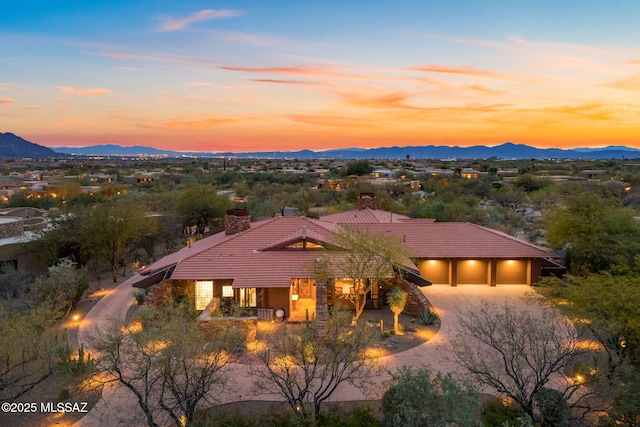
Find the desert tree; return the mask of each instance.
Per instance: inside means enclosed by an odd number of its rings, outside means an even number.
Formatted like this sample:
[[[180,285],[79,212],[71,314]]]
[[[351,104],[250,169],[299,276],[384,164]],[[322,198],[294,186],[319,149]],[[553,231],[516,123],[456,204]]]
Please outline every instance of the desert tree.
[[[63,258],[49,268],[47,274],[42,276],[38,276],[32,285],[29,294],[30,303],[35,307],[44,303],[48,304],[55,309],[66,315],[74,309],[89,287],[89,282],[86,270],[82,269],[78,269],[76,263],[67,258]]]
[[[199,327],[191,309],[184,304],[144,310],[138,320],[130,324],[120,320],[112,320],[107,326],[93,330],[87,341],[90,348],[97,353],[96,365],[106,382],[116,382],[128,389],[134,395],[148,426],[162,425],[161,414],[168,417],[178,426],[191,424],[198,404],[205,402],[213,404],[217,396],[224,391],[227,381],[226,368],[246,344],[246,337],[234,328],[212,328],[205,334]]]
[[[176,212],[182,218],[184,226],[196,226],[196,234],[204,234],[206,228],[212,226],[221,226],[224,217],[225,211],[231,207],[231,203],[227,196],[217,194],[216,190],[211,186],[198,184],[190,186],[183,190],[179,196],[176,203]]]
[[[257,353],[257,363],[250,365],[248,369],[250,375],[255,378],[255,388],[257,392],[276,393],[285,398],[287,402],[296,415],[303,419],[315,419],[324,404],[342,383],[348,383],[365,391],[371,384],[371,379],[382,371],[373,353],[366,351],[372,334],[371,329],[364,326],[350,326],[350,314],[343,310],[333,310],[327,322],[327,338],[318,335],[316,322],[306,322],[296,330],[274,329],[266,339],[266,347]]]
[[[637,273],[614,275],[607,273],[583,275],[582,277],[567,275],[561,278],[546,278],[540,282],[540,292],[547,296],[550,302],[570,316],[588,339],[595,340],[599,351],[593,353],[582,364],[580,373],[590,387],[610,403],[607,408],[608,417],[621,425],[637,426],[639,420],[640,396],[637,392],[640,388],[640,315],[637,309],[640,304],[640,292]]]
[[[398,320],[399,316],[405,308],[407,301],[407,292],[398,287],[394,287],[387,295],[387,302],[391,311],[393,312],[394,316],[394,329],[396,333],[400,332],[398,328],[399,324]]]
[[[117,282],[117,270],[120,263],[134,250],[138,248],[142,236],[146,233],[147,227],[150,223],[145,216],[145,209],[143,205],[131,199],[123,199],[113,203],[104,203],[90,210],[86,218],[87,240],[92,243],[92,255],[107,261],[112,271],[113,282]]]
[[[640,290],[637,285],[639,278],[635,275],[614,275],[607,273],[600,274],[591,274],[582,277],[567,275],[561,278],[545,278],[539,282],[540,290],[549,300],[566,314],[575,320],[576,325],[588,331],[590,336],[599,343],[600,353],[606,357],[601,370],[605,372],[608,381],[613,384],[618,376],[618,370],[630,362],[640,369],[640,315],[637,308],[640,304]]]
[[[615,264],[633,264],[632,258],[640,251],[640,225],[634,218],[636,214],[632,209],[621,207],[619,202],[612,198],[602,197],[597,194],[582,189],[567,197],[546,215],[547,234],[546,238],[550,245],[557,248],[565,248],[574,270],[577,275],[585,274],[585,267],[592,271],[601,270]]]
[[[536,404],[547,388],[557,390],[563,402],[569,402],[576,408],[580,406],[586,395],[586,391],[580,382],[567,377],[565,372],[580,354],[587,350],[579,344],[577,332],[568,319],[549,308],[544,308],[537,314],[527,310],[519,311],[508,305],[501,307],[486,305],[478,311],[470,311],[460,319],[461,332],[452,342],[455,362],[468,373],[477,386],[514,400],[534,421],[538,415]]]
[[[399,266],[410,265],[410,251],[399,237],[371,232],[365,229],[355,227],[343,226],[334,235],[331,242],[331,247],[321,256],[317,259],[316,266],[317,275],[323,280],[329,281],[336,277],[348,279],[352,286],[352,291],[339,294],[339,297],[349,302],[355,309],[354,323],[358,321],[365,307],[368,295],[374,286],[379,286],[382,281],[395,277]]]
[[[53,324],[60,313],[44,301],[38,306],[26,311],[9,311],[0,304],[0,401],[5,402],[14,401],[46,379],[53,371],[55,364],[53,349],[55,345],[55,337],[52,331]]]

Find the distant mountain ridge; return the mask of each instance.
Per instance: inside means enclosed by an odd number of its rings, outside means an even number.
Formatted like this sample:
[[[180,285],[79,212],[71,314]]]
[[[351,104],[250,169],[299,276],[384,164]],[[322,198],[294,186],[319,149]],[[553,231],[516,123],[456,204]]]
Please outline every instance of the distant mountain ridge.
[[[316,159],[320,158],[365,159],[403,159],[407,157],[417,159],[485,159],[490,158],[511,159],[640,159],[640,149],[618,146],[611,146],[599,148],[586,148],[566,149],[550,148],[544,149],[508,142],[494,147],[480,146],[463,147],[453,146],[420,146],[334,149],[322,151],[301,150],[297,151],[270,151],[237,153],[231,152],[183,152],[172,150],[164,150],[143,146],[123,146],[112,144],[83,147],[63,147],[52,149],[33,143],[11,133],[0,133],[0,157],[9,158],[34,158],[38,159],[71,155],[126,156],[146,155],[176,157],[192,156],[205,157],[272,158]]]
[[[361,159],[400,159],[405,157],[427,159],[484,159],[489,158],[512,159],[614,159],[626,159],[640,158],[640,149],[618,146],[612,146],[600,148],[588,148],[566,149],[550,148],[544,149],[508,142],[494,147],[480,146],[463,147],[453,146],[417,146],[369,148],[370,149],[356,148],[336,149],[321,151],[302,150],[298,151],[272,151],[236,153],[232,152],[183,152],[168,150],[161,150],[151,147],[138,146],[132,147],[124,147],[117,145],[99,145],[87,147],[64,147],[56,148],[56,152],[79,155],[164,155],[172,157],[193,156],[210,157],[230,156],[244,158],[294,158],[303,159],[326,158]]]
[[[60,157],[61,155],[52,149],[27,141],[20,137],[12,133],[0,133],[0,158],[27,158],[40,159],[45,158]]]

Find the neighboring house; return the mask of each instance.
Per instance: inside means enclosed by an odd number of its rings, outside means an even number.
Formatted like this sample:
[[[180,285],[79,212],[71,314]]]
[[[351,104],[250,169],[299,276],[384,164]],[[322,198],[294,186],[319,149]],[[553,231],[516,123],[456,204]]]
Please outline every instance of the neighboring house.
[[[471,168],[465,168],[461,170],[460,174],[461,178],[468,179],[478,179],[482,174],[483,173]]]
[[[410,265],[399,266],[404,278],[403,283],[423,297],[418,287],[432,284],[498,286],[514,284],[532,284],[542,275],[543,263],[558,256],[501,232],[468,223],[439,223],[432,219],[412,219],[402,215],[375,209],[375,195],[363,192],[359,200],[360,209],[321,217],[317,219],[285,216],[252,223],[247,211],[239,209],[228,210],[225,220],[225,231],[201,240],[147,267],[133,286],[143,288],[162,282],[171,289],[174,296],[189,294],[197,310],[210,310],[220,303],[236,302],[241,306],[255,309],[260,317],[271,317],[279,308],[289,320],[301,320],[315,315],[316,299],[317,260],[332,243],[332,236],[343,226],[361,227],[371,232],[397,236],[413,251],[414,262]],[[327,300],[329,305],[337,304],[341,294],[350,293],[352,286],[348,279],[337,277],[327,282]],[[374,286],[369,298],[368,308],[382,308],[384,297],[379,286]]]
[[[27,243],[37,238],[38,234],[34,232],[46,227],[49,222],[48,213],[46,210],[28,207],[14,208],[0,209],[0,274],[5,273],[10,269],[22,272],[41,272],[46,270],[46,267],[33,251],[27,247]]]

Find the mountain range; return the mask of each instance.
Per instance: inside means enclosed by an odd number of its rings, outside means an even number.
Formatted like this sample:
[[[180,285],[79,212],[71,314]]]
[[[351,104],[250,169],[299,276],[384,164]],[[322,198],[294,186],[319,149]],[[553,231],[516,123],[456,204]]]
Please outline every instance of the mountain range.
[[[367,149],[359,148],[335,149],[320,151],[303,150],[295,151],[245,152],[240,153],[228,152],[209,153],[199,152],[183,152],[167,150],[161,150],[150,147],[137,146],[133,147],[123,147],[116,145],[100,145],[88,147],[64,147],[56,148],[56,152],[79,155],[164,155],[172,157],[188,156],[211,157],[270,158],[292,158],[303,159],[326,158],[361,159],[400,159],[404,158],[427,159],[484,159],[489,158],[512,159],[549,159],[553,158],[562,159],[605,159],[612,158],[621,159],[640,158],[640,150],[621,146],[612,146],[601,148],[560,149],[554,148],[542,149],[521,144],[507,143],[493,147],[481,146],[464,147],[434,146],[418,146],[371,148]]]
[[[48,158],[75,155],[123,156],[144,155],[176,157],[192,156],[205,157],[272,158],[289,158],[306,159],[329,158],[356,159],[402,159],[406,158],[423,159],[485,159],[489,158],[512,159],[627,159],[640,158],[640,149],[618,146],[611,146],[600,148],[586,148],[566,149],[550,148],[544,149],[508,142],[494,147],[480,146],[462,147],[452,146],[418,146],[369,148],[357,148],[335,149],[321,151],[302,150],[298,151],[239,152],[183,152],[172,150],[162,150],[151,147],[141,146],[99,145],[84,147],[62,147],[51,149],[25,140],[11,133],[0,133],[0,157],[9,158]]]
[[[29,158],[38,159],[56,157],[60,157],[60,154],[49,148],[28,141],[12,133],[0,133],[0,157],[5,158]]]

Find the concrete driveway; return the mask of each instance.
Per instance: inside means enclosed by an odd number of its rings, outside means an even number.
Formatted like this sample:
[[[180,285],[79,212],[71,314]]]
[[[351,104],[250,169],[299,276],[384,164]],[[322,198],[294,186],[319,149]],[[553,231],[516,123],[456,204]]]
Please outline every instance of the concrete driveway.
[[[540,297],[533,288],[527,285],[505,285],[493,287],[478,285],[460,285],[456,287],[445,285],[433,285],[421,289],[431,303],[441,314],[441,327],[437,335],[427,342],[411,349],[382,358],[381,362],[387,366],[387,371],[394,371],[401,366],[411,366],[430,365],[433,369],[443,372],[458,372],[459,368],[452,360],[452,355],[449,343],[457,335],[460,330],[458,318],[470,311],[476,311],[488,303],[500,306],[505,304],[514,305],[520,310],[536,311],[541,309],[540,305],[530,301]],[[345,400],[359,400],[368,398],[359,389],[349,386],[339,388],[331,399],[336,401]],[[386,373],[375,381],[380,384],[390,377]]]
[[[538,296],[534,289],[525,285],[505,285],[494,287],[479,285],[463,285],[455,287],[444,285],[434,285],[422,289],[424,294],[441,314],[441,327],[439,333],[429,341],[409,350],[382,358],[381,362],[391,371],[406,365],[416,366],[429,365],[434,369],[444,372],[455,372],[459,369],[451,360],[449,341],[459,333],[458,317],[472,310],[476,310],[488,303],[500,306],[506,303],[531,311],[540,309],[540,305],[526,301]],[[127,418],[125,414],[139,411],[131,392],[114,384],[107,387],[103,393],[103,400],[76,425],[88,426],[115,425]],[[99,302],[90,312],[81,326],[80,335],[86,334],[91,327],[102,324],[107,317],[124,316],[128,308],[133,302],[132,290],[129,279]],[[254,396],[252,392],[252,379],[248,376],[245,365],[236,364],[230,368],[229,377],[233,379],[228,387],[229,393],[222,399],[227,402],[251,399],[279,400],[278,396],[268,395]],[[372,398],[361,390],[344,383],[331,397],[331,401],[362,400]],[[386,373],[373,380],[380,386],[390,376]]]

